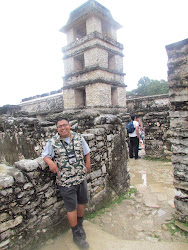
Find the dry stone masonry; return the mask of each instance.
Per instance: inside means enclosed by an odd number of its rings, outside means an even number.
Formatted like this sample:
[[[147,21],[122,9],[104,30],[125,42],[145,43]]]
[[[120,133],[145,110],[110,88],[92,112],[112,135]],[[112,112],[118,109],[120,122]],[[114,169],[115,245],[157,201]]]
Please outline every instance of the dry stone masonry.
[[[127,99],[127,112],[131,113],[135,113],[141,118],[143,126],[145,130],[145,150],[146,156],[154,158],[167,159],[171,159],[171,149],[170,134],[170,130],[169,103],[170,105],[168,93],[167,94],[159,95],[141,97],[137,98]]]
[[[103,114],[98,111],[87,110],[82,112],[59,113],[46,117],[46,120],[41,121],[36,118],[16,117],[12,117],[4,115],[0,127],[5,129],[1,133],[1,150],[7,143],[6,138],[10,138],[9,148],[9,152],[5,151],[3,159],[5,164],[1,164],[0,193],[0,232],[1,236],[0,249],[27,249],[36,242],[47,239],[64,231],[67,227],[66,214],[63,202],[60,196],[55,183],[55,177],[40,157],[34,157],[40,155],[43,147],[49,138],[56,133],[56,128],[54,122],[55,118],[64,116],[69,117],[72,126],[72,130],[81,132],[91,148],[91,160],[92,170],[87,179],[90,197],[90,201],[86,211],[94,211],[116,196],[126,191],[129,185],[129,174],[127,169],[128,153],[125,124],[129,115],[119,114]],[[27,142],[21,148],[21,142]],[[27,152],[26,156],[23,152]],[[13,154],[10,159],[11,152]]]
[[[68,21],[66,25],[62,27],[61,31],[67,35],[67,46],[63,47],[64,57],[64,72],[65,72],[63,88],[64,106],[65,109],[69,109],[86,106],[87,107],[94,107],[98,106],[107,107],[126,107],[126,93],[124,81],[123,64],[123,45],[117,42],[116,30],[122,26],[114,20],[109,10],[94,0],[90,0],[85,3],[70,13]]]
[[[51,112],[52,112],[62,111],[64,106],[63,103],[63,96],[62,91],[59,93],[58,93],[46,96],[42,96],[35,99],[27,100],[27,99],[20,104],[21,110],[24,112],[28,112],[31,114],[38,114],[46,112],[46,113]]]
[[[176,211],[176,215],[179,220],[186,222],[188,222],[188,39],[166,46],[168,57],[168,81],[169,85],[170,109],[170,127],[171,131],[172,153],[172,161],[174,169],[174,185],[176,189],[175,203]]]
[[[63,91],[63,99],[61,91],[35,100],[24,100],[19,106],[8,106],[0,108],[0,163],[0,249],[27,249],[31,246],[35,248],[35,242],[43,241],[64,231],[67,226],[66,214],[63,202],[56,187],[54,174],[50,172],[47,166],[40,157],[42,150],[48,139],[52,137],[56,132],[55,120],[60,117],[67,117],[70,121],[73,131],[82,133],[91,148],[91,160],[92,170],[87,179],[90,197],[90,201],[86,212],[94,211],[116,196],[126,191],[129,186],[129,175],[127,167],[128,159],[128,142],[125,125],[129,120],[129,113],[135,113],[141,117],[145,130],[145,147],[147,156],[159,158],[170,158],[172,153],[172,161],[174,168],[174,183],[176,190],[175,202],[177,219],[188,222],[188,150],[188,113],[187,109],[188,97],[188,39],[178,43],[166,46],[168,57],[169,96],[165,95],[127,100],[127,109],[123,67],[123,45],[118,42],[116,31],[122,26],[112,18],[110,11],[94,0],[89,0],[71,13],[67,24],[60,30],[67,35],[67,46],[63,47],[65,72]]]

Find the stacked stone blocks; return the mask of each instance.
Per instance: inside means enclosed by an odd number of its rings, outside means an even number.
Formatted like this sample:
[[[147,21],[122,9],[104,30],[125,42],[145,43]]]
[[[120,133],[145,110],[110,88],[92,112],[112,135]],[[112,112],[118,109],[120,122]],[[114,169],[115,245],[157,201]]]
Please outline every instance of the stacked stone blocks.
[[[176,216],[179,220],[184,222],[188,222],[188,107],[188,43],[188,39],[166,46],[168,57],[168,80],[169,86],[170,110],[170,127],[171,131],[172,153],[172,162],[174,169],[174,185],[176,189],[176,195],[174,200],[176,209]]]
[[[25,140],[30,139],[37,133],[38,140],[28,141],[30,148],[28,151],[27,159],[20,153],[23,149],[19,147],[15,157],[21,157],[10,167],[1,165],[0,186],[0,197],[1,201],[0,208],[0,230],[1,236],[0,249],[20,249],[29,248],[30,245],[39,244],[41,240],[46,240],[51,237],[63,232],[66,228],[67,224],[65,208],[55,183],[55,178],[54,174],[50,172],[47,166],[40,157],[33,157],[33,153],[37,148],[36,156],[40,154],[44,146],[49,138],[56,133],[56,127],[54,121],[54,115],[50,115],[46,121],[41,121],[36,118],[30,119],[15,117],[11,119],[5,116],[3,121],[0,125],[4,128],[4,132],[0,131],[2,140],[6,145],[6,138],[11,136],[18,139],[17,144],[11,144],[10,152],[14,152],[14,148],[18,147],[20,141],[19,136],[25,137],[18,128],[22,128],[26,135]],[[87,207],[87,211],[94,211],[98,208],[104,206],[107,201],[126,191],[129,185],[129,175],[127,167],[128,157],[128,150],[126,138],[125,120],[129,117],[122,114],[121,115],[103,114],[99,112],[85,111],[77,113],[76,111],[68,114],[66,113],[56,114],[56,117],[68,116],[72,125],[72,130],[82,132],[91,149],[91,156],[92,172],[88,174],[87,179],[90,197],[90,202]],[[4,151],[3,160],[9,159]],[[35,132],[40,128],[40,134]],[[16,161],[12,157],[11,162]]]
[[[64,96],[64,108],[69,109],[83,106],[90,107],[101,106],[108,107],[113,106],[126,107],[126,97],[123,68],[123,46],[117,42],[116,30],[121,27],[112,17],[108,9],[93,0],[90,0],[72,12],[66,25],[60,30],[65,33],[66,32],[68,45],[63,48],[64,56],[64,63],[65,73],[63,90]],[[83,93],[77,103],[76,95],[71,93],[79,90]],[[116,95],[117,101],[111,101],[115,99],[115,98],[111,89],[118,88],[118,95]],[[71,105],[69,98],[69,90],[73,99]],[[101,89],[104,91],[104,95],[100,94]],[[101,85],[100,89],[95,86]]]

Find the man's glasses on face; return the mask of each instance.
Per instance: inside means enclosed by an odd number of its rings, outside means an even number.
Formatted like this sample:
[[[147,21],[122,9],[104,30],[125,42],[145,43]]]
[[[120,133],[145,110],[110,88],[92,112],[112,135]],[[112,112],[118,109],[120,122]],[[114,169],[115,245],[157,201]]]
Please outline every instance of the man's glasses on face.
[[[58,129],[67,127],[69,124],[61,124],[63,125],[58,125],[57,127]]]

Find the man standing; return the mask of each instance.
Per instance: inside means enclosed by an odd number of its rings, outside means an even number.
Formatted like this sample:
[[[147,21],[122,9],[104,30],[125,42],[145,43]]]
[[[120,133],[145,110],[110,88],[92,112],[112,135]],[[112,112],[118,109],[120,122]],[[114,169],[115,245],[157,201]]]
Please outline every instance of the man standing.
[[[137,115],[131,115],[131,120],[133,121],[133,125],[135,129],[134,132],[130,133],[129,132],[130,143],[129,154],[130,158],[133,158],[133,153],[134,151],[134,155],[135,159],[141,158],[138,155],[139,139],[139,124],[137,120],[139,119],[135,116]]]
[[[71,126],[66,118],[61,118],[56,122],[57,128],[57,134],[50,139],[47,143],[42,155],[43,160],[48,164],[49,168],[53,173],[57,174],[56,181],[62,197],[66,208],[68,221],[72,229],[74,242],[81,248],[87,248],[90,246],[86,241],[86,234],[84,230],[82,225],[85,207],[88,202],[88,194],[86,178],[86,174],[91,171],[90,158],[90,150],[87,143],[81,135],[70,130]]]

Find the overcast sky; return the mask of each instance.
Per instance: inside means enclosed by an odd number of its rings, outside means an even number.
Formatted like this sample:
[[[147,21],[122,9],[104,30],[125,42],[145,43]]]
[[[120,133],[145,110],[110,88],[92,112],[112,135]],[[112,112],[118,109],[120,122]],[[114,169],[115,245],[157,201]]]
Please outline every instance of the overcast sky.
[[[61,27],[65,25],[68,19],[70,12],[87,1],[83,0],[0,0],[0,82],[1,86],[0,93],[0,106],[7,104],[19,104],[21,99],[59,89],[63,86],[63,72],[62,49],[66,44],[66,39],[64,34],[59,31]],[[124,45],[124,64],[125,82],[128,90],[136,89],[139,78],[146,76],[152,79],[167,80],[167,57],[165,46],[188,38],[188,0],[99,0],[97,1],[109,9],[114,19],[124,27],[118,31],[118,41]]]

